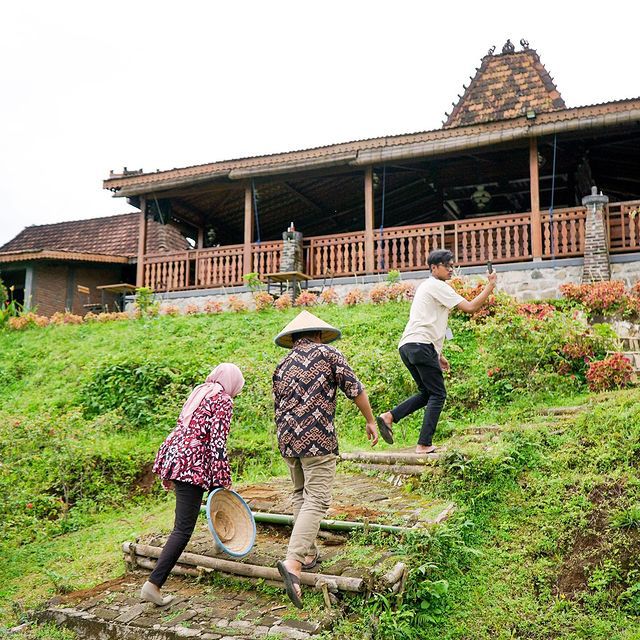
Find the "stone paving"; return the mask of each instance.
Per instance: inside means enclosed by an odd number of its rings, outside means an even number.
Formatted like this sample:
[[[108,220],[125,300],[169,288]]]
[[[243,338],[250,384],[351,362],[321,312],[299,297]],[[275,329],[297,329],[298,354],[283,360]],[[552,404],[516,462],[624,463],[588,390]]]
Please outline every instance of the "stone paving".
[[[138,593],[149,572],[136,567],[122,578],[88,590],[60,597],[51,602],[38,616],[39,620],[48,620],[72,629],[82,638],[171,640],[188,637],[212,640],[266,637],[300,639],[311,637],[330,625],[335,615],[339,615],[342,600],[353,596],[346,594],[323,593],[304,587],[305,609],[300,612],[288,602],[281,583],[234,578],[226,574],[200,572],[201,579],[171,575],[163,591],[178,596],[167,608],[139,602]],[[430,526],[449,512],[452,505],[392,486],[381,478],[346,471],[338,473],[331,510],[326,518],[414,527]],[[384,576],[404,559],[394,551],[396,537],[388,536],[388,544],[359,546],[345,532],[321,531],[319,537],[320,562],[313,572],[337,576],[366,579],[366,591],[391,589]],[[283,478],[260,484],[240,486],[236,488],[254,511],[291,514],[290,481]],[[274,568],[276,560],[285,556],[290,527],[278,525],[259,525],[255,548],[241,562]],[[187,549],[189,552],[216,557],[211,536],[202,517]],[[135,542],[162,547],[167,535],[153,535]],[[187,570],[197,574],[198,570],[192,566]]]
[[[74,630],[80,638],[151,638],[160,640],[191,637],[207,640],[238,640],[242,638],[262,638],[270,636],[286,639],[305,639],[317,634],[331,622],[331,615],[320,612],[300,611],[271,597],[240,585],[238,589],[201,584],[193,580],[170,576],[164,591],[176,596],[173,602],[165,607],[158,607],[149,603],[140,603],[138,595],[147,574],[136,572],[95,588],[55,599],[38,617],[40,621],[51,621]]]

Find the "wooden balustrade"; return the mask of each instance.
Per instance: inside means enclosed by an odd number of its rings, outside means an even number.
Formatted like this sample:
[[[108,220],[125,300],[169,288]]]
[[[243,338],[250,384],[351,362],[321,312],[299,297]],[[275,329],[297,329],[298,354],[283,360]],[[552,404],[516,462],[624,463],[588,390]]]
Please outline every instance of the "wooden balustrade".
[[[329,273],[333,276],[356,275],[365,274],[365,232],[360,232],[339,234],[328,236],[318,236],[309,238],[308,253],[306,262],[309,275],[316,277],[322,277]]]
[[[560,258],[580,256],[584,254],[586,211],[584,207],[576,207],[572,208],[555,210],[551,215],[548,211],[541,213],[543,245],[543,258]]]
[[[457,265],[468,266],[483,264],[489,261],[496,263],[505,262],[517,262],[531,259],[532,255],[531,242],[531,217],[530,213],[488,217],[459,221],[452,223],[454,238],[454,254]]]
[[[375,272],[382,273],[391,270],[409,271],[414,270],[426,269],[428,256],[431,250],[445,246],[445,227],[444,223],[388,228],[377,232],[374,237]]]
[[[281,253],[283,248],[283,241],[266,241],[268,242],[252,243],[252,270],[262,276],[268,273],[273,273],[278,271],[280,266]]]
[[[196,280],[198,288],[204,288],[220,286],[234,286],[243,284],[243,245],[238,244],[198,250],[194,252],[196,264]]]
[[[182,252],[178,253],[146,255],[144,259],[144,286],[158,292],[180,290],[188,288],[190,280],[189,259],[189,252]]]
[[[449,249],[460,266],[480,265],[490,261],[497,263],[525,261],[532,258],[530,213],[524,213],[387,228],[374,233],[375,272],[426,270],[428,253],[437,248]],[[169,291],[243,284],[243,244],[174,253],[147,255],[144,259],[144,284],[156,291]],[[360,275],[366,273],[365,254],[365,231],[304,238],[304,262],[306,272],[313,277]],[[585,242],[585,227],[586,211],[583,206],[541,213],[543,249],[543,259],[583,256]],[[610,249],[612,253],[640,250],[640,201],[609,204],[607,212]],[[279,241],[252,243],[252,270],[261,275],[278,271],[283,243]]]
[[[640,250],[640,200],[627,202],[609,203],[607,209],[607,213],[609,236],[609,248],[611,253],[619,253]]]

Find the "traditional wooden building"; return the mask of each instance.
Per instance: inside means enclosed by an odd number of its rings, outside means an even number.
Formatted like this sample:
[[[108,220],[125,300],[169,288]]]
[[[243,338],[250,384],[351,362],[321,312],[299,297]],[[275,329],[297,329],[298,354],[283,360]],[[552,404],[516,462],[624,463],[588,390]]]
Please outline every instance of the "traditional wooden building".
[[[640,252],[640,122],[640,97],[586,106],[568,107],[535,50],[523,40],[519,51],[508,41],[500,53],[488,52],[440,129],[336,144],[312,149],[232,160],[151,173],[125,171],[105,179],[104,187],[140,208],[136,282],[159,291],[185,291],[241,284],[243,274],[278,272],[283,236],[291,221],[304,237],[303,271],[312,277],[424,270],[428,252],[435,247],[451,248],[460,266],[480,265],[489,260],[499,264],[538,263],[585,257],[592,234],[585,227],[590,211],[602,217],[600,242],[612,256]],[[161,256],[147,250],[145,239],[150,221],[190,226],[195,248]],[[595,187],[609,198],[599,209],[582,201]]]
[[[138,250],[138,213],[120,215],[28,227],[0,248],[0,276],[7,287],[13,287],[13,296],[19,303],[38,310],[39,314],[50,315],[58,311],[70,310],[78,314],[85,314],[89,309],[109,306],[112,311],[117,300],[129,288],[121,286],[134,283]],[[165,253],[172,254],[189,248],[188,242],[176,227],[150,221],[147,226],[145,252],[155,255]]]

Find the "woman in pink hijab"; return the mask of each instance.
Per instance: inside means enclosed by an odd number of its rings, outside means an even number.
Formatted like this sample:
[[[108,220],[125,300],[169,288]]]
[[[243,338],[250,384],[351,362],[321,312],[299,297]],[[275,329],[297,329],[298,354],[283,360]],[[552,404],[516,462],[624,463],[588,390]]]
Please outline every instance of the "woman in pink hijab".
[[[159,475],[166,490],[173,489],[176,495],[176,503],[174,527],[164,547],[157,564],[141,591],[141,599],[160,605],[168,604],[172,600],[171,596],[163,597],[160,590],[192,535],[200,510],[204,493],[218,487],[230,488],[231,484],[231,475],[226,449],[226,445],[233,409],[233,398],[239,394],[244,384],[244,379],[239,367],[230,363],[222,363],[213,369],[204,383],[195,388],[183,406],[175,428],[160,447],[152,471]]]

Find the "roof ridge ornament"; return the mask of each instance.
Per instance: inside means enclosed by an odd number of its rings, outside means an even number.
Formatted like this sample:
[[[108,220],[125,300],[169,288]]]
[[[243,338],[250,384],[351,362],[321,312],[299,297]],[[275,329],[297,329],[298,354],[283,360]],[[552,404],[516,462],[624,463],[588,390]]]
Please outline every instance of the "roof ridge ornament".
[[[520,38],[520,44],[522,47],[524,52],[525,51],[529,50],[529,43],[526,39],[522,38],[521,40]]]
[[[515,51],[515,46],[511,43],[510,39],[507,39],[506,43],[503,45],[502,49],[502,53],[505,54],[514,53]]]
[[[496,48],[496,46],[494,45],[488,50],[487,55],[493,55],[494,52]]]

